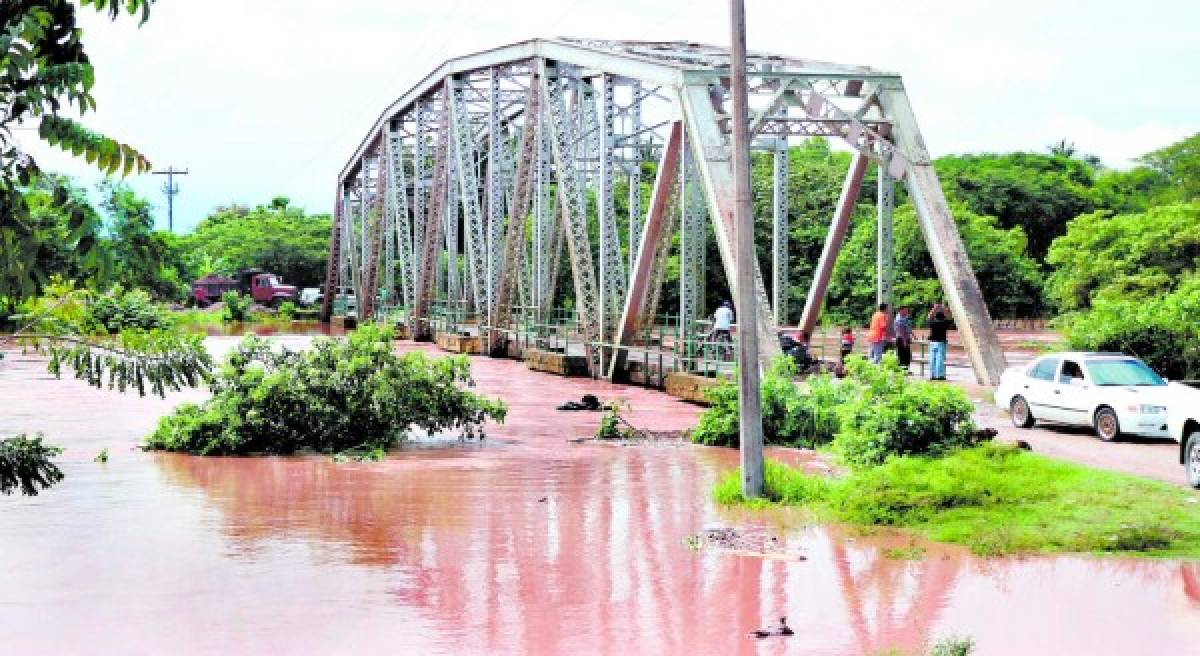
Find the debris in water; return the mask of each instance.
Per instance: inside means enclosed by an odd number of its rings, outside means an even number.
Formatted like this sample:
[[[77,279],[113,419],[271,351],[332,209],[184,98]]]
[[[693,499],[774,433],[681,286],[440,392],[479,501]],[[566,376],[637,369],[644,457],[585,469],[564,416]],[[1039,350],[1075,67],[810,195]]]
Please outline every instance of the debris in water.
[[[730,527],[706,527],[701,533],[684,537],[683,542],[691,551],[710,550],[723,552],[735,555],[754,556],[776,559],[802,561],[807,559],[804,555],[793,551],[789,552],[785,543],[777,537],[768,535],[765,529],[753,529],[741,530]]]
[[[775,626],[769,627],[764,629],[760,628],[755,630],[750,633],[750,637],[761,639],[773,636],[789,636],[794,635],[794,632],[787,624],[785,616],[779,618],[779,623]]]

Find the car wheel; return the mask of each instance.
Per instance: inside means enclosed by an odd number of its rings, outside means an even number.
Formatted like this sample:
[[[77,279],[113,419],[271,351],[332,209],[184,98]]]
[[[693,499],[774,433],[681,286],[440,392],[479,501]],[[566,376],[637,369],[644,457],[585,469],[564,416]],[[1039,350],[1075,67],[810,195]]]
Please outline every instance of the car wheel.
[[[1120,427],[1118,418],[1116,412],[1111,408],[1106,406],[1101,408],[1094,414],[1094,427],[1097,437],[1103,441],[1110,442],[1117,440],[1120,435]]]
[[[1185,449],[1185,469],[1187,476],[1188,482],[1193,488],[1200,489],[1200,431],[1193,431],[1187,438]]]
[[[1010,415],[1013,425],[1020,428],[1031,428],[1035,423],[1035,419],[1032,414],[1027,400],[1023,397],[1018,395],[1013,398],[1010,403]]]

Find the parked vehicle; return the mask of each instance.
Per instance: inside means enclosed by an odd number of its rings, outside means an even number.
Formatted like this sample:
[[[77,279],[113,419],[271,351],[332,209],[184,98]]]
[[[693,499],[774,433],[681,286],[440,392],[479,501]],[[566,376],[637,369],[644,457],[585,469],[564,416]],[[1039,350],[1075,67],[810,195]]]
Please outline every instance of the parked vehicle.
[[[299,298],[299,304],[303,307],[309,307],[318,303],[322,295],[321,289],[317,288],[305,288],[300,291]]]
[[[257,269],[245,269],[238,272],[235,278],[228,278],[214,274],[210,274],[194,282],[192,286],[193,297],[198,306],[203,307],[220,300],[221,295],[228,291],[236,291],[241,294],[251,297],[254,302],[276,308],[285,301],[298,301],[298,292],[295,286],[283,284],[277,275]]]
[[[233,279],[211,273],[193,282],[192,287],[192,295],[197,307],[206,307],[212,303],[220,300],[221,295],[227,291],[236,290],[239,283]]]
[[[1172,395],[1165,380],[1139,359],[1117,353],[1066,352],[1042,356],[1026,366],[1005,370],[995,394],[996,405],[1008,409],[1014,426],[1028,428],[1039,422],[1092,427],[1100,440],[1113,441],[1124,435],[1169,437],[1167,402]]]
[[[1184,467],[1188,483],[1194,488],[1200,489],[1200,382],[1173,382],[1168,385],[1169,395],[1167,407],[1168,423],[1168,431],[1171,437],[1180,442],[1179,461]]]
[[[271,307],[277,307],[286,301],[297,301],[298,291],[295,286],[284,284],[277,275],[256,269],[246,269],[238,272],[237,276],[239,292],[250,297],[257,303]]]

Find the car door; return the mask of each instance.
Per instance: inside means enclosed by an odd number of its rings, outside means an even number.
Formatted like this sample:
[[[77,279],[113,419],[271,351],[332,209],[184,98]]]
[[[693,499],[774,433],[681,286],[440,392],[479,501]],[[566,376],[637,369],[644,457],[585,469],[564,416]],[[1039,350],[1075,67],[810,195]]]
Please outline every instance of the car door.
[[[1086,378],[1081,362],[1070,358],[1064,358],[1053,386],[1051,404],[1055,406],[1060,422],[1078,425],[1090,425],[1092,420],[1089,406],[1090,386]]]
[[[1022,386],[1017,392],[1026,398],[1033,416],[1038,420],[1058,421],[1053,401],[1053,383],[1059,367],[1059,358],[1048,356],[1039,360],[1029,369]]]

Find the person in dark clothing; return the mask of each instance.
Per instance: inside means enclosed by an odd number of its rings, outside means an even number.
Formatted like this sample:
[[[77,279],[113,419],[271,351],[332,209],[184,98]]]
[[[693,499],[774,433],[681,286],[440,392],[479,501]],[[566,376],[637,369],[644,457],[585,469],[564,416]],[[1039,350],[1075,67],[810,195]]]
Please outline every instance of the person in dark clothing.
[[[909,318],[909,309],[906,307],[900,307],[893,324],[894,328],[894,336],[898,362],[907,372],[911,363],[911,345],[913,336],[911,322]]]
[[[928,340],[930,344],[930,380],[945,380],[945,363],[948,339],[947,335],[951,322],[944,306],[940,303],[936,303],[927,316],[929,332]]]

